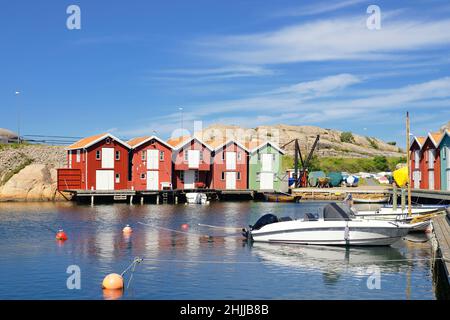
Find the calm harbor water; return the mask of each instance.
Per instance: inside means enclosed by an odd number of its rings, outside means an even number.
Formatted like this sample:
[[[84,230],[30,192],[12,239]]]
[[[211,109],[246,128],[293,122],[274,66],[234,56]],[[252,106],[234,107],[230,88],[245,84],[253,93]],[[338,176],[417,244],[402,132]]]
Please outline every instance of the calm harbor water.
[[[149,259],[137,266],[130,289],[124,292],[120,299],[436,299],[436,294],[431,269],[431,253],[430,242],[399,241],[392,247],[364,248],[338,248],[269,244],[246,244],[231,231],[198,226],[198,223],[219,226],[244,226],[254,223],[262,214],[290,215],[306,208],[312,204],[240,202],[221,202],[207,206],[159,205],[130,206],[126,204],[84,206],[71,203],[0,203],[0,299],[103,299],[118,298],[114,294],[101,290],[101,284],[104,276],[112,272],[121,273],[137,256]],[[67,290],[66,282],[69,275],[66,271],[69,265],[78,265],[81,271],[81,290]],[[381,289],[369,289],[367,284],[369,277],[380,270]],[[61,228],[67,232],[69,240],[62,244],[55,241],[53,229]],[[189,224],[189,234],[178,233],[143,225],[139,222],[181,231],[181,224]],[[125,237],[120,230],[128,223],[135,229],[131,237]],[[222,236],[211,242],[197,234]]]

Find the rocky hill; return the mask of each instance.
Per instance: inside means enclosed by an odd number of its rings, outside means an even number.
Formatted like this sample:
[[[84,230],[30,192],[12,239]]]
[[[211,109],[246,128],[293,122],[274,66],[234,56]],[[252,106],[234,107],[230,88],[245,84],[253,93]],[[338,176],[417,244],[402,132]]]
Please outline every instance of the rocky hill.
[[[56,191],[56,168],[65,166],[66,153],[63,147],[32,145],[0,145],[0,201],[49,201],[62,199],[61,195]]]
[[[311,126],[296,126],[284,125],[262,126],[252,129],[216,124],[210,126],[202,131],[203,138],[207,140],[217,137],[221,135],[227,138],[234,137],[243,140],[248,140],[267,137],[267,139],[277,143],[282,146],[294,139],[299,139],[300,147],[303,153],[307,150],[309,151],[317,136],[320,135],[318,147],[315,154],[319,156],[338,157],[372,157],[378,155],[383,155],[389,157],[399,157],[404,155],[402,150],[398,147],[387,143],[377,138],[361,136],[356,134],[347,134],[347,139],[341,139],[342,131]],[[294,144],[292,143],[285,147],[289,154],[293,154]]]

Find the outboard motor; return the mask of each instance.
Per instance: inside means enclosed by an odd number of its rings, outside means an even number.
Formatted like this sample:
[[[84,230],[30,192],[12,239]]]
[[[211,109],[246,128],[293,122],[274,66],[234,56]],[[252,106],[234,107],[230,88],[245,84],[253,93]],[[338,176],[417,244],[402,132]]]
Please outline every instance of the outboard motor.
[[[258,230],[264,226],[273,223],[275,223],[279,221],[278,217],[272,214],[266,214],[257,220],[257,221],[254,225],[250,225],[249,227],[250,229],[248,230],[244,228],[242,231],[243,231],[243,235],[246,239],[251,240],[251,235],[250,231],[253,230]]]
[[[258,219],[257,221],[253,226],[249,226],[251,227],[251,230],[258,230],[264,226],[269,224],[278,222],[278,217],[272,214],[267,214]]]

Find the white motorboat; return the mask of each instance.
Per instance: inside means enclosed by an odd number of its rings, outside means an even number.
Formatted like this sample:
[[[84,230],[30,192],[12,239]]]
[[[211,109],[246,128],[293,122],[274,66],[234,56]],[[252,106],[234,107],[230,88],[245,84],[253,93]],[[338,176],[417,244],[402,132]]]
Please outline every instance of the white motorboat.
[[[207,195],[204,193],[197,193],[194,192],[190,193],[186,193],[186,199],[188,204],[208,204]]]
[[[357,219],[335,203],[328,203],[318,207],[317,212],[305,213],[301,219],[293,219],[289,217],[281,218],[271,214],[267,214],[262,217],[252,226],[248,229],[243,229],[245,238],[257,242],[324,245],[357,246],[386,246],[394,243],[409,233],[412,227],[417,227],[422,223],[410,224],[400,222],[377,220],[369,220]]]

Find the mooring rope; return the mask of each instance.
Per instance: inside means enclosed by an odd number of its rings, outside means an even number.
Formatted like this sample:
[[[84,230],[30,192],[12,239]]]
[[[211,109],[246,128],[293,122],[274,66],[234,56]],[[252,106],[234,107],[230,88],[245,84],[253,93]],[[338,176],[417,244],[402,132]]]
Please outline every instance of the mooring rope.
[[[136,257],[128,267],[120,274],[123,277],[131,268],[131,272],[126,289],[128,290],[129,288],[134,275],[134,274],[137,264],[141,263],[143,260],[142,258]]]
[[[217,238],[243,238],[242,234],[241,236],[235,235],[210,235],[197,233],[182,231],[164,227],[148,224],[142,222],[138,222],[139,224],[151,227],[157,229],[188,235],[189,236],[201,237],[205,237],[210,239]]]
[[[217,226],[211,225],[198,223],[198,226],[201,226],[211,228],[217,229],[230,230],[242,230],[242,227],[233,227]]]

